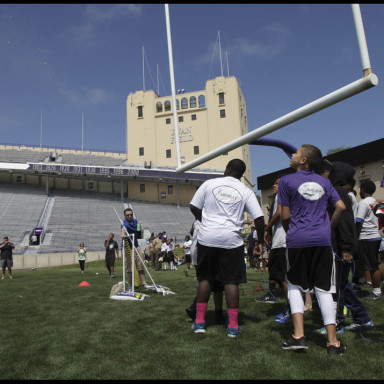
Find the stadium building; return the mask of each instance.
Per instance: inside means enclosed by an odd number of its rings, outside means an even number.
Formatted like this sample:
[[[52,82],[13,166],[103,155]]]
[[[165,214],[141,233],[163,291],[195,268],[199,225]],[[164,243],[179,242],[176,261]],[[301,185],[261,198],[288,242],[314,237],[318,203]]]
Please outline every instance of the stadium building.
[[[240,158],[247,164],[247,170],[242,181],[252,189],[250,154],[248,145],[234,150],[182,174],[175,173],[177,161],[171,96],[161,97],[152,90],[135,92],[127,97],[127,134],[126,153],[96,152],[55,147],[49,148],[20,145],[0,145],[0,177],[1,193],[0,236],[8,235],[16,246],[16,253],[64,252],[77,247],[82,240],[90,251],[102,249],[103,238],[110,232],[118,232],[119,222],[114,212],[114,206],[121,215],[124,208],[131,205],[147,239],[151,232],[165,231],[180,242],[188,232],[194,219],[189,209],[189,203],[197,189],[205,180],[222,176],[228,161],[234,158]],[[177,110],[180,148],[182,163],[186,163],[248,132],[247,123],[246,103],[237,79],[231,76],[208,80],[204,90],[177,94]],[[41,231],[38,249],[30,245],[30,237],[36,230]]]

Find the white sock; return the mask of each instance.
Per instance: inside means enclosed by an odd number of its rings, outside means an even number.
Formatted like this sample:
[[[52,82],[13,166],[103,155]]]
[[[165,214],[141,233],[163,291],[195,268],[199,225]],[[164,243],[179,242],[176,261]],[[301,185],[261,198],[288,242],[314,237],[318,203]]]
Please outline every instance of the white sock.
[[[373,294],[377,295],[381,295],[381,289],[379,288],[373,288],[372,291]]]

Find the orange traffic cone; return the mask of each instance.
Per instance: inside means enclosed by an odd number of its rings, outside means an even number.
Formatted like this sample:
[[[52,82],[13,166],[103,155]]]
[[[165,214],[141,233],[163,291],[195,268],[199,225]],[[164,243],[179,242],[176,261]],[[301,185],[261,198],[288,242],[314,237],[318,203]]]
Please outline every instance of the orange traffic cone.
[[[90,285],[87,281],[83,281],[77,286],[90,286]]]

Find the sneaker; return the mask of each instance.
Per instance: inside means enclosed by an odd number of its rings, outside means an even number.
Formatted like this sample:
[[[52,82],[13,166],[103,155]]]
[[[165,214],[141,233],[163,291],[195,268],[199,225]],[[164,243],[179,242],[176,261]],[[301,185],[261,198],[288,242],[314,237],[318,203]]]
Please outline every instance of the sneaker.
[[[193,320],[195,320],[196,316],[196,310],[193,309],[189,307],[187,309],[186,307],[186,312],[189,317]]]
[[[277,315],[273,316],[277,319],[284,317],[290,310],[291,309],[287,308],[286,309]]]
[[[240,328],[236,329],[237,328],[227,328],[227,336],[232,338],[236,338],[241,332]]]
[[[110,275],[110,278],[115,278],[115,276],[114,275]]]
[[[291,318],[291,315],[289,311],[287,311],[282,317],[278,318],[275,319],[275,322],[278,323],[284,324],[285,323]]]
[[[4,276],[2,276],[2,279],[4,279]]]
[[[346,348],[343,344],[339,341],[337,346],[327,344],[327,353],[333,355],[339,355],[345,352]]]
[[[370,295],[364,298],[364,299],[369,300],[377,300],[382,299],[383,295],[382,293],[377,295],[373,293],[370,294]]]
[[[290,339],[282,345],[282,348],[286,350],[295,350],[308,349],[308,347],[306,341],[305,336],[302,337],[298,339],[294,338],[293,335],[292,335]]]
[[[205,333],[206,331],[206,323],[197,323],[199,324],[193,323],[191,327],[191,330],[195,333]]]
[[[326,335],[327,335],[327,332],[325,327],[318,329],[312,331],[313,334]],[[337,326],[336,329],[336,334],[340,334],[339,335],[344,333],[344,327],[342,326]]]
[[[143,288],[147,289],[150,289],[151,286],[147,284],[145,284],[144,283]]]
[[[255,301],[261,303],[277,303],[277,299],[276,298],[271,296],[268,294],[265,295],[259,298],[256,298]]]
[[[364,324],[352,323],[344,328],[346,329],[344,330],[351,331],[359,331],[362,329],[368,330],[373,328],[374,326],[373,322],[374,321],[370,320]]]
[[[13,279],[13,277],[11,276],[8,277],[11,279]]]

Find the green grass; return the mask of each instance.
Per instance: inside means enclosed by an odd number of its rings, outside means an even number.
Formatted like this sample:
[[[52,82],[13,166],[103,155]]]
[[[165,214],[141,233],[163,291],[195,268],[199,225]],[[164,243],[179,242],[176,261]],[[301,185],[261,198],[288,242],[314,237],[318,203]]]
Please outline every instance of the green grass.
[[[322,326],[320,313],[317,309],[305,315],[305,327],[309,348],[306,352],[300,353],[282,350],[281,345],[292,333],[292,323],[282,324],[274,323],[274,316],[284,308],[284,299],[279,297],[279,304],[259,304],[253,299],[265,293],[263,275],[255,270],[248,270],[248,283],[240,287],[240,302],[239,321],[242,331],[241,335],[235,339],[227,338],[224,326],[213,325],[213,300],[208,304],[207,318],[207,334],[194,335],[190,330],[191,322],[184,310],[192,302],[197,286],[193,270],[186,277],[185,266],[179,267],[178,271],[150,271],[155,282],[169,287],[177,294],[164,296],[153,293],[143,301],[119,301],[108,299],[112,284],[122,280],[122,263],[120,259],[116,267],[116,279],[110,279],[103,262],[86,263],[85,274],[81,275],[78,265],[31,271],[14,271],[14,279],[0,280],[2,294],[0,299],[2,336],[0,344],[0,354],[2,361],[1,379],[28,379],[32,380],[53,379],[123,379],[127,380],[164,379],[370,379],[382,378],[382,356],[384,336],[384,301],[366,303],[375,324],[374,330],[362,334],[373,342],[362,339],[359,333],[345,333],[340,337],[348,348],[343,356],[328,356],[325,349],[326,336],[312,335],[311,331]],[[90,287],[78,287],[79,283],[84,280],[90,283]],[[264,288],[263,292],[256,291],[260,283]]]

